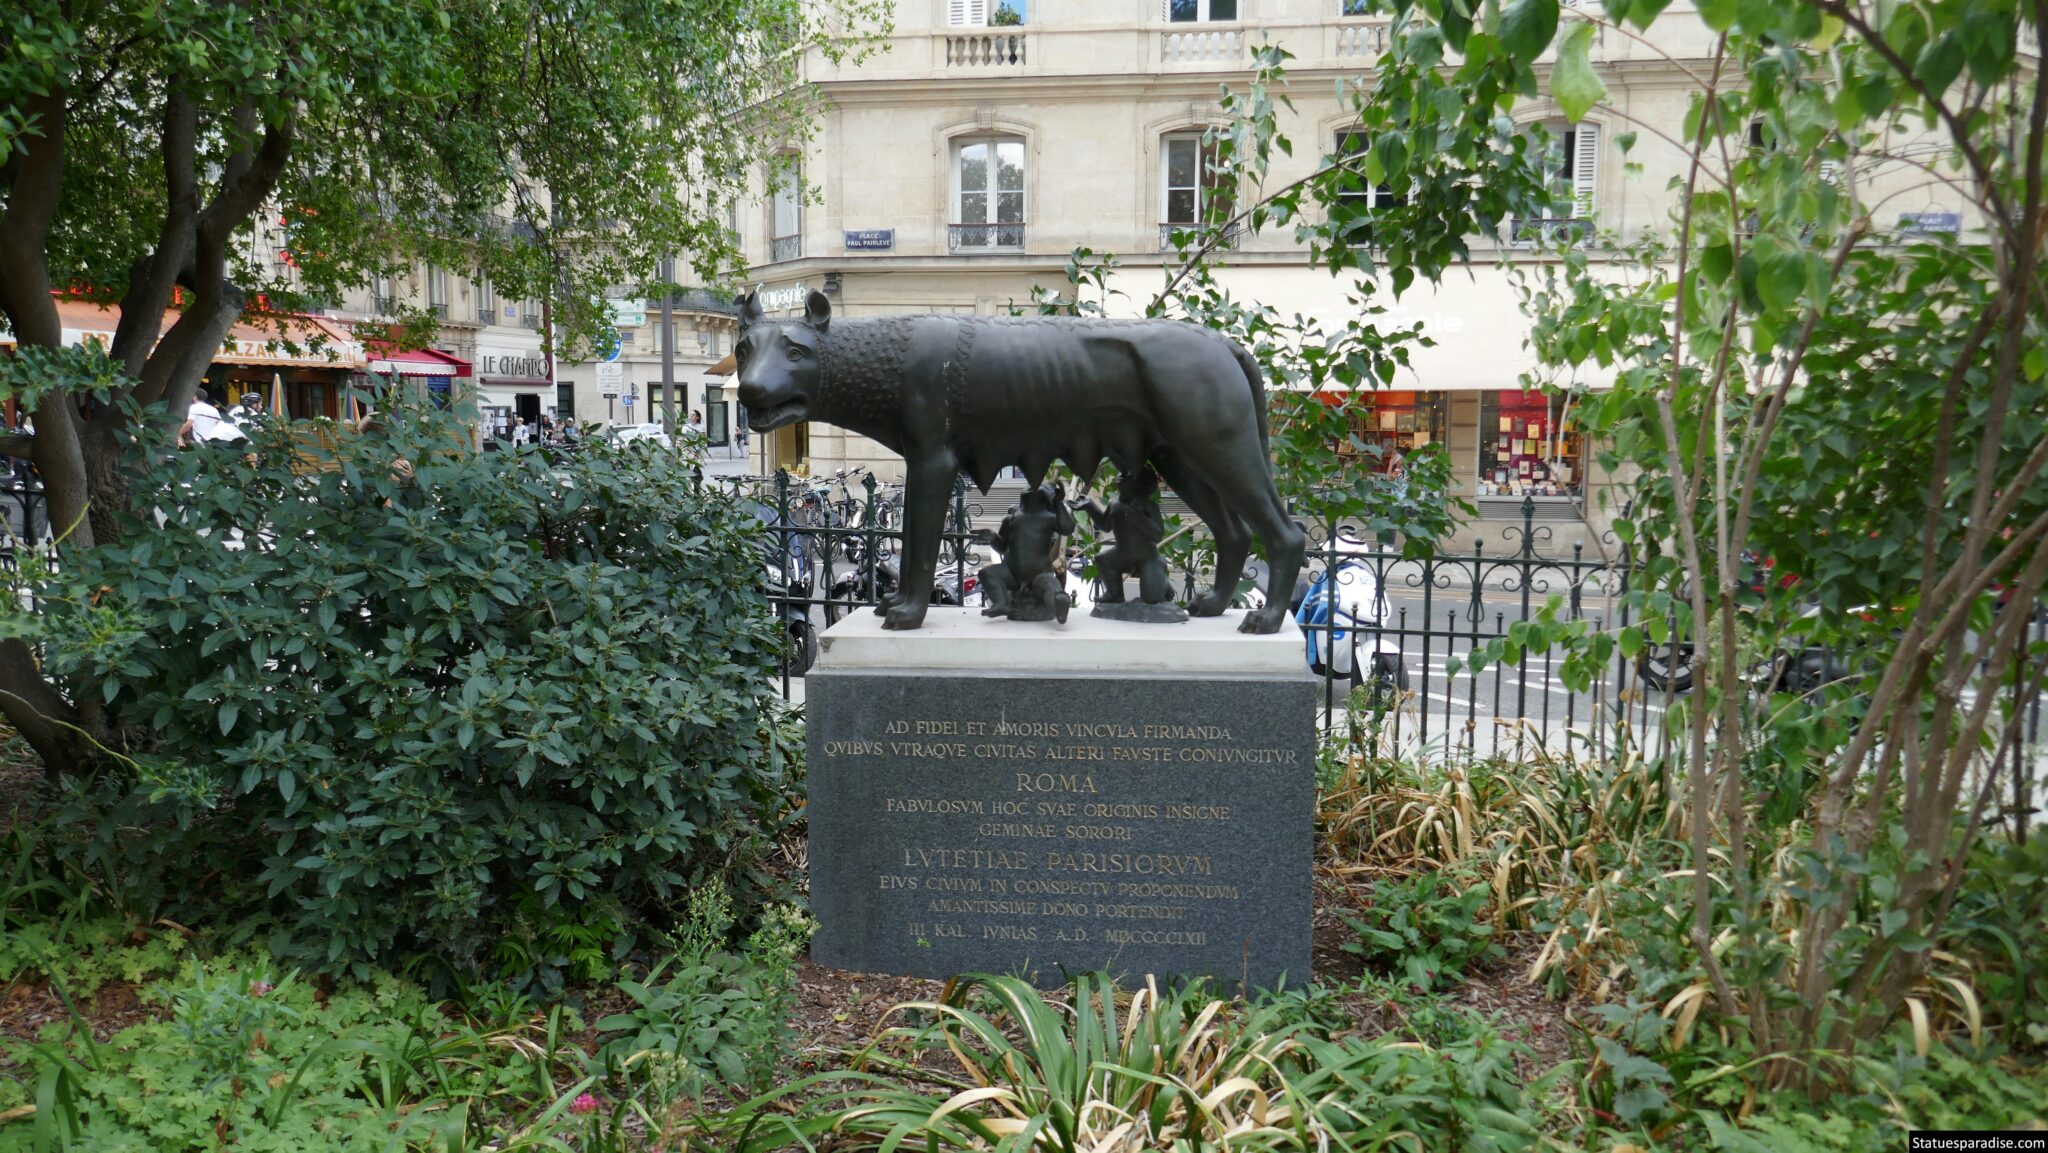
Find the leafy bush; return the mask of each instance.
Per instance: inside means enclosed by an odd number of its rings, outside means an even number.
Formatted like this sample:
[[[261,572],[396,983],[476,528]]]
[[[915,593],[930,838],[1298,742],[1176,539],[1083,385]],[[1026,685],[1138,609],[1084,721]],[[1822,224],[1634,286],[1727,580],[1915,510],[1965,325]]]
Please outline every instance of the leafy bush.
[[[0,1039],[0,1054],[24,1066],[23,1095],[33,1094],[34,1111],[0,1122],[0,1153],[44,1153],[66,1148],[139,1153],[228,1148],[253,1153],[337,1153],[358,1149],[482,1149],[481,1134],[504,1138],[583,1090],[580,1054],[564,1044],[560,1012],[541,1023],[482,1030],[447,1014],[412,985],[383,976],[366,984],[346,980],[325,995],[287,976],[273,978],[269,960],[252,956],[194,963],[176,978],[143,988],[143,999],[163,1005],[168,1014],[96,1042],[82,1022],[55,1022],[33,1043]],[[12,1084],[0,1081],[0,1113],[10,1112]],[[502,1147],[537,1149],[543,1145],[515,1142]]]
[[[1363,916],[1341,913],[1358,935],[1342,947],[1373,962],[1395,967],[1418,989],[1427,990],[1448,979],[1461,977],[1468,967],[1503,955],[1484,916],[1492,891],[1470,867],[1456,866],[1401,879],[1376,881],[1370,889],[1370,904]]]
[[[113,870],[182,887],[159,871],[180,852],[222,876],[226,893],[189,889],[195,904],[241,901],[270,909],[288,933],[272,944],[323,970],[401,954],[432,954],[461,973],[485,971],[492,941],[518,925],[622,925],[604,907],[649,908],[673,901],[686,887],[721,874],[749,897],[762,879],[755,867],[786,816],[786,795],[761,727],[777,640],[757,592],[751,519],[663,455],[589,449],[553,466],[536,453],[470,453],[449,416],[401,410],[364,435],[337,435],[324,471],[306,472],[305,426],[258,431],[248,456],[218,447],[175,453],[132,479],[148,518],[39,583],[50,668],[78,694],[103,701],[133,750],[77,808]],[[537,941],[510,964],[550,972],[577,943]]]
[[[1973,853],[1974,859],[1960,886],[1953,915],[1956,938],[1977,965],[1974,980],[1986,1014],[1992,1018],[2009,1048],[2037,1053],[2048,1051],[2048,982],[2034,967],[2048,954],[2048,835],[2035,834],[2024,846],[2001,838],[1978,843]]]
[[[802,915],[782,905],[769,909],[762,925],[736,953],[723,948],[733,920],[723,887],[713,884],[692,893],[683,925],[669,939],[677,951],[654,966],[642,981],[620,981],[619,988],[633,1001],[630,1008],[597,1021],[597,1028],[612,1035],[597,1052],[599,1064],[623,1077],[657,1086],[663,1098],[679,1092],[700,1099],[712,1084],[738,1094],[763,1090],[789,1054],[790,1032],[785,1021],[794,1003],[794,969],[809,939]]]

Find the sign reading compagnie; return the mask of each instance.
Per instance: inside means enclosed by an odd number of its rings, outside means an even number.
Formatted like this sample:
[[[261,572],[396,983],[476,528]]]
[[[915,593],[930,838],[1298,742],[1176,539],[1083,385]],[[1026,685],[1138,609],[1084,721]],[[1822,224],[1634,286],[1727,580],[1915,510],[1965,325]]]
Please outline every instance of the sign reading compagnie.
[[[840,687],[823,679],[811,689],[811,884],[820,930],[813,949],[822,963],[935,977],[965,971],[1025,972],[1043,983],[1102,967],[1132,975],[1205,975],[1257,984],[1307,977],[1308,876],[1312,719],[1297,685],[1190,681],[1130,696],[1128,681],[1025,678],[991,682],[931,680],[892,716],[874,700],[841,704]]]

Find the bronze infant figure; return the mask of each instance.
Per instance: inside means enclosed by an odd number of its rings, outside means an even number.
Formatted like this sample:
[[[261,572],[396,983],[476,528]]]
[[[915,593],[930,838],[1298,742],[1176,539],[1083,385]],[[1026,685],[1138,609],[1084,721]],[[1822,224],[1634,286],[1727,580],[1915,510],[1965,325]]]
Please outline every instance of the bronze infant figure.
[[[987,601],[982,611],[985,616],[1004,616],[1021,621],[1055,620],[1064,625],[1072,602],[1053,563],[1058,539],[1072,535],[1076,527],[1059,485],[1047,483],[1025,491],[994,534],[978,533],[1002,554],[1003,561],[983,567],[977,575]]]
[[[1269,471],[1264,384],[1251,354],[1221,334],[1187,322],[1055,317],[910,316],[833,319],[827,297],[812,291],[801,319],[767,319],[753,294],[738,299],[741,334],[736,350],[738,393],[752,430],[763,433],[803,419],[831,423],[869,437],[903,456],[906,463],[903,560],[898,594],[883,608],[885,628],[916,629],[926,616],[954,476],[964,473],[985,492],[1003,466],[1018,465],[1034,490],[1054,460],[1062,460],[1086,481],[1107,457],[1128,474],[1149,465],[1209,527],[1217,542],[1215,585],[1188,606],[1192,616],[1217,616],[1229,606],[1255,534],[1272,562],[1264,606],[1249,612],[1240,629],[1261,634],[1280,631],[1304,554],[1305,538],[1290,518]]]

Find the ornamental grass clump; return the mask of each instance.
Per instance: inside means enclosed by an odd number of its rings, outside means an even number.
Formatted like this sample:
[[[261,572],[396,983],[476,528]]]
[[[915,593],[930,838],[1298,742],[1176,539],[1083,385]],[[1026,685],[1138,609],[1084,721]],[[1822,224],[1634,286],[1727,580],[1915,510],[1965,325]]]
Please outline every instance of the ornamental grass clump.
[[[1489,1033],[1443,1051],[1404,1041],[1325,1038],[1281,1023],[1280,1013],[1217,998],[1201,983],[1163,992],[1153,979],[1126,996],[1108,976],[1076,977],[1066,1003],[1050,1000],[1018,978],[979,976],[950,981],[939,1000],[898,1005],[889,1014],[904,1023],[884,1029],[851,1068],[808,1078],[701,1122],[698,1148],[753,1153],[796,1147],[848,1150],[953,1150],[992,1153],[1304,1153],[1311,1151],[1519,1149],[1532,1143],[1535,1132],[1516,1116],[1522,1094],[1513,1074],[1513,1049]]]

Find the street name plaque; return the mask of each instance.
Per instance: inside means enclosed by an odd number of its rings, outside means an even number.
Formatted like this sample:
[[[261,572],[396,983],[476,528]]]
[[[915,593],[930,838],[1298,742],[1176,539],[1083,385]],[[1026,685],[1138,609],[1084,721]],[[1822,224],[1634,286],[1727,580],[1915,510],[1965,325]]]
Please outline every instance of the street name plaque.
[[[1315,684],[1302,668],[1298,639],[1236,635],[1234,617],[1160,627],[1080,618],[1066,627],[995,620],[934,610],[923,631],[888,635],[856,615],[827,632],[825,654],[807,680],[810,900],[820,923],[812,954],[820,963],[858,971],[940,977],[971,971],[1023,974],[1045,985],[1101,968],[1128,978],[1210,976],[1232,986],[1308,980]],[[1146,649],[1179,630],[1180,660],[1223,667],[1165,669]],[[977,648],[989,663],[979,668],[917,666],[970,658]]]

